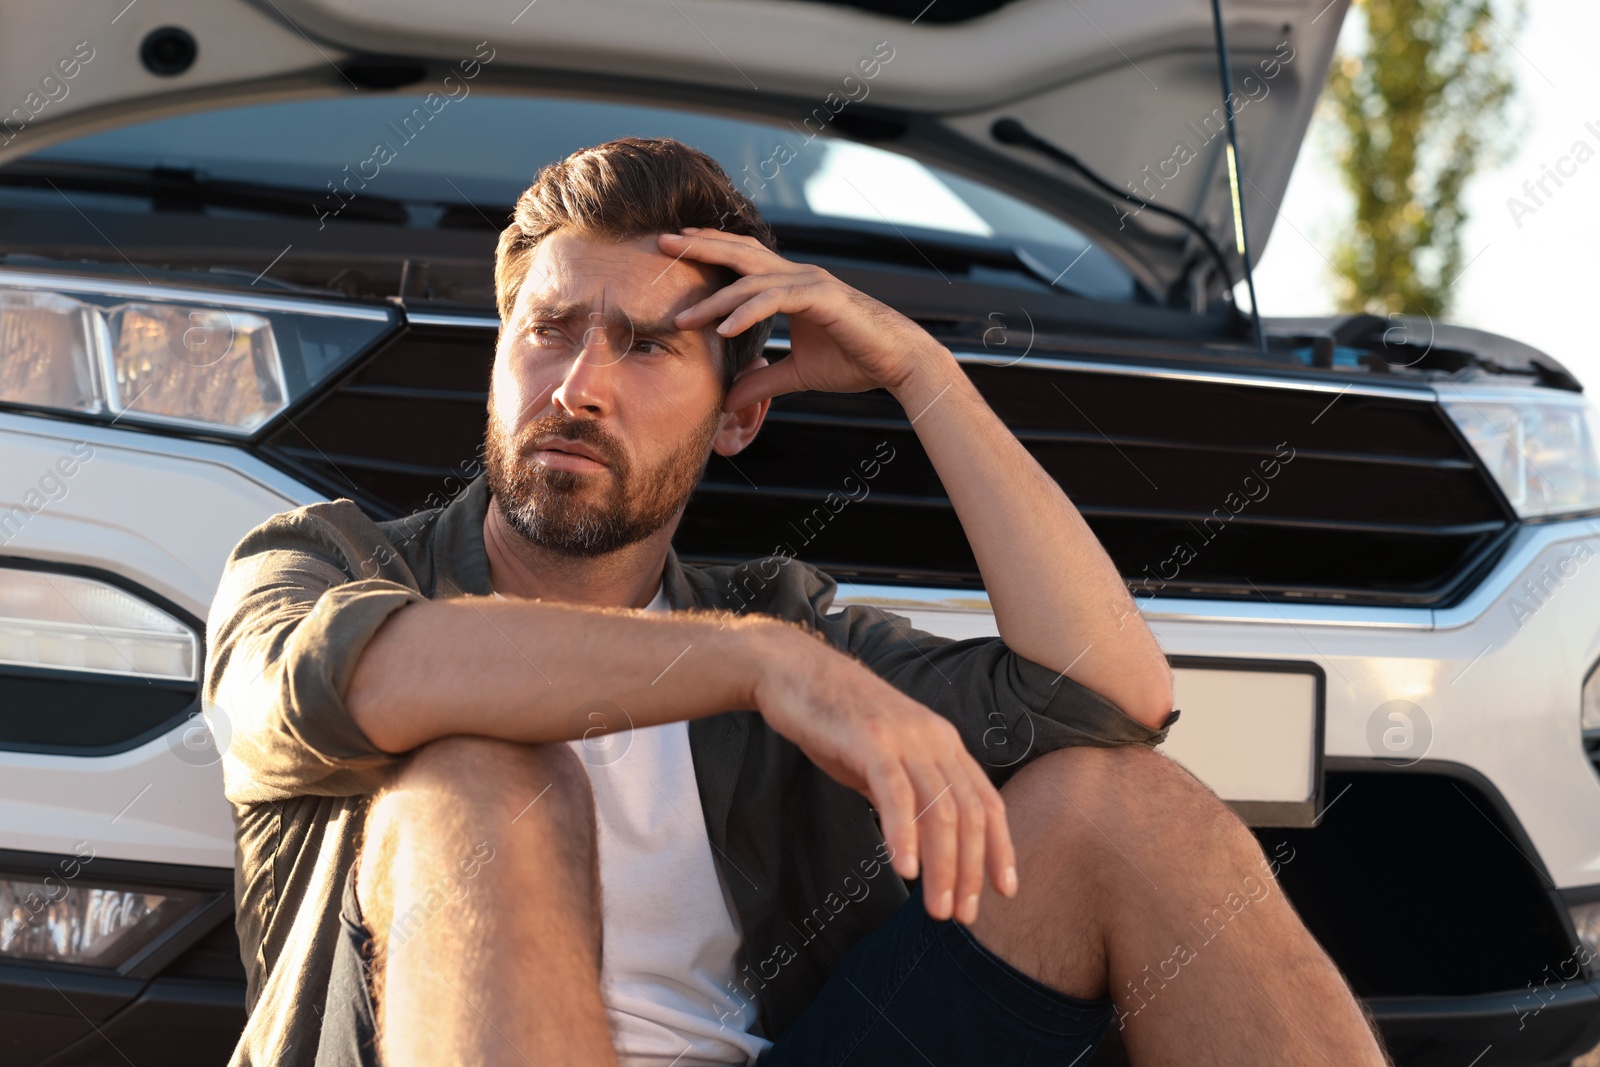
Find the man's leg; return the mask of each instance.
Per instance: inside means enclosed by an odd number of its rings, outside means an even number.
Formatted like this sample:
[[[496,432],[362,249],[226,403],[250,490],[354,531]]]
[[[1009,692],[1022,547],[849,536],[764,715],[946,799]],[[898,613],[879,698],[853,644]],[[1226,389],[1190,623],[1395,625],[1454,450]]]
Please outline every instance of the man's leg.
[[[360,909],[374,935],[379,1045],[385,1067],[416,1064],[616,1063],[599,990],[600,918],[593,804],[587,775],[579,759],[564,745],[521,745],[479,738],[451,737],[423,746],[371,804],[364,826],[356,883]]]
[[[1342,977],[1294,913],[1254,837],[1214,794],[1175,763],[1153,750],[1073,748],[1047,754],[1023,769],[1001,790],[1018,856],[1020,892],[1009,901],[986,885],[972,933],[981,944],[1028,976],[1075,997],[1112,997],[1130,1059],[1136,1065],[1378,1065],[1386,1063],[1364,1014]]]

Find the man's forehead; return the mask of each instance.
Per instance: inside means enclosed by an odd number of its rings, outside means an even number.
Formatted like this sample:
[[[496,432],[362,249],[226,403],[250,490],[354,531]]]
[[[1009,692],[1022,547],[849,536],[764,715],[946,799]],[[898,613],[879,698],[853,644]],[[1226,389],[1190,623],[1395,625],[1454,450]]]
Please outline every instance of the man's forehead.
[[[711,270],[698,263],[660,253],[653,236],[624,242],[590,240],[560,231],[542,241],[530,259],[522,295],[528,307],[565,308],[577,314],[621,314],[649,319],[667,316],[720,288]]]

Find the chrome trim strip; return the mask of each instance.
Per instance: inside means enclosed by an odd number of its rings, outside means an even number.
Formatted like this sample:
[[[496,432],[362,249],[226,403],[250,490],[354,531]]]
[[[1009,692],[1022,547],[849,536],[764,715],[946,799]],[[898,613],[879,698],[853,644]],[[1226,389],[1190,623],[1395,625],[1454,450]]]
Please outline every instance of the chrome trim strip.
[[[1270,376],[1171,368],[1129,363],[1105,363],[1058,357],[1032,356],[1000,358],[984,354],[962,350],[953,352],[958,362],[1004,366],[1017,366],[1138,377],[1150,377],[1221,384],[1254,386],[1327,394],[1352,394],[1437,403],[1439,397],[1433,386],[1422,384],[1406,388],[1363,383],[1341,384]],[[405,317],[412,324],[499,330],[499,317],[433,312],[408,312]],[[789,338],[775,337],[766,342],[766,351],[786,353],[792,350]]]
[[[1449,609],[1370,606],[1250,600],[1215,600],[1165,597],[1135,598],[1145,619],[1173,623],[1228,623],[1403,630],[1448,630],[1464,628],[1480,620],[1502,600],[1550,548],[1587,540],[1600,556],[1600,517],[1523,525],[1515,532],[1513,544],[1495,567],[1463,602]],[[834,603],[839,607],[856,603],[873,604],[891,612],[932,611],[986,614],[992,612],[986,594],[979,590],[858,584],[841,581]]]
[[[501,325],[500,319],[496,316],[445,313],[439,312],[412,312],[406,309],[405,316],[407,323],[417,325],[488,329],[498,331]]]
[[[1251,386],[1328,394],[1351,394],[1437,403],[1438,395],[1432,386],[1423,384],[1406,388],[1354,382],[1343,384],[1261,375],[1162,367],[1135,363],[1105,363],[1060,357],[1030,356],[1004,358],[967,351],[957,351],[953,353],[959,362],[1005,367],[1018,366],[1135,377],[1148,377],[1221,384]]]
[[[839,590],[835,597],[835,604],[871,604],[891,610],[934,610],[986,615],[992,612],[988,595],[981,589],[954,590],[931,587],[916,587],[863,584],[838,578]]]
[[[41,289],[64,294],[83,293],[177,302],[242,310],[259,310],[385,322],[393,321],[394,313],[388,309],[301,298],[263,296],[150,283],[142,285],[119,280],[36,274],[0,268],[0,287]]]
[[[1144,618],[1151,621],[1253,623],[1421,630],[1433,629],[1433,611],[1426,608],[1380,607],[1348,605],[1190,599],[1168,597],[1144,598],[1134,597]],[[969,614],[992,614],[989,600],[984,591],[860,584],[841,582],[835,605],[871,604],[890,611],[933,611]]]
[[[1434,612],[1427,608],[1267,602],[1256,600],[1216,600],[1159,598],[1165,606],[1141,607],[1141,613],[1147,620],[1177,623],[1194,622],[1245,623],[1275,625],[1426,631],[1434,628]]]

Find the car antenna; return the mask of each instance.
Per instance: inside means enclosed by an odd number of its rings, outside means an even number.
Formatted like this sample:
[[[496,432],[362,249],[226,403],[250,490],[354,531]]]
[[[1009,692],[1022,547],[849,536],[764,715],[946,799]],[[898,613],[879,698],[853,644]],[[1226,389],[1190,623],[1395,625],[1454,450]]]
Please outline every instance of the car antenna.
[[[1268,347],[1261,319],[1253,275],[1253,269],[1240,191],[1240,170],[1235,113],[1231,80],[1230,59],[1219,0],[1211,0],[1213,19],[1228,137],[1226,148],[1231,197],[1231,204],[1235,226],[1236,248],[1242,259],[1247,287],[1250,296],[1252,321],[1262,355],[1268,354]]]
[[[1223,253],[1203,227],[1191,217],[1171,208],[1149,202],[1133,193],[1117,188],[1071,154],[1039,136],[1014,117],[1002,117],[992,124],[990,134],[998,142],[1027,148],[1067,166],[1104,192],[1181,223],[1200,241],[1216,264],[1231,294],[1234,284],[1231,272]]]

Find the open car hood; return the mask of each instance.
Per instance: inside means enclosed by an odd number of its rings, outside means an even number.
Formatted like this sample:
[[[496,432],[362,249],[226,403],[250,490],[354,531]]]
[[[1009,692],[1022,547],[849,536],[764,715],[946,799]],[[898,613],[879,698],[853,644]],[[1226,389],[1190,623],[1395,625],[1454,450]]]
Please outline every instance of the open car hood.
[[[450,65],[492,48],[494,78],[539,89],[697,106],[709,111],[775,120],[793,130],[793,149],[818,130],[880,144],[999,187],[1061,215],[1124,261],[1141,281],[1159,293],[1187,284],[1196,305],[1222,289],[1204,247],[1182,225],[1095,188],[1078,173],[1031,149],[998,143],[990,129],[1008,116],[1077,158],[1109,183],[1193,217],[1223,251],[1234,279],[1241,277],[1226,159],[1219,67],[1208,0],[855,0],[531,0],[386,0],[183,0],[138,4],[88,20],[75,6],[0,0],[0,102],[26,104],[27,129],[0,138],[0,163],[59,139],[141,116],[282,94],[285,88],[358,91],[414,80],[419,64]],[[1349,0],[1225,0],[1240,145],[1240,192],[1255,256],[1264,249],[1323,80]],[[177,76],[155,75],[138,56],[150,32],[169,26],[184,28],[199,45],[195,64]],[[82,41],[95,54],[59,99],[41,98],[41,79]]]

